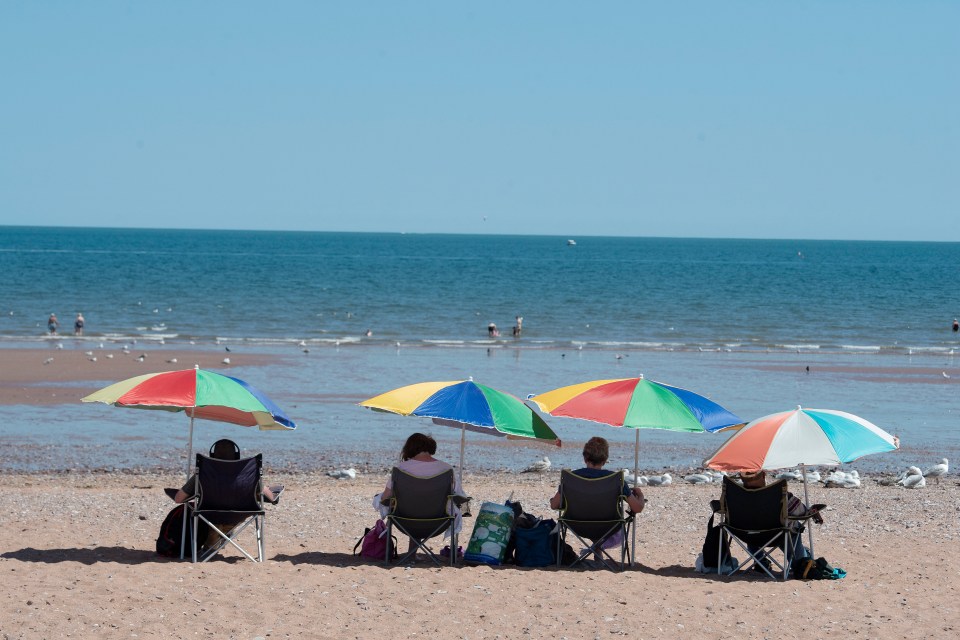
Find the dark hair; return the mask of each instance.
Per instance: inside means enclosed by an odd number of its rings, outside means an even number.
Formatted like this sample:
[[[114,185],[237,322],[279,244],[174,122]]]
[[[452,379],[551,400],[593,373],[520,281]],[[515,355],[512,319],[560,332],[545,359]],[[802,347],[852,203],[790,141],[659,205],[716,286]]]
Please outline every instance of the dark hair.
[[[592,437],[584,446],[583,453],[583,457],[586,462],[593,464],[602,465],[607,462],[609,455],[609,446],[607,441],[601,437]]]
[[[214,442],[210,449],[209,454],[211,458],[223,460],[240,460],[240,450],[237,444],[231,440],[227,439],[222,439]]]
[[[421,453],[425,452],[433,456],[436,452],[437,448],[437,444],[433,437],[417,432],[409,436],[404,445],[401,454],[401,460],[405,461],[410,459]]]

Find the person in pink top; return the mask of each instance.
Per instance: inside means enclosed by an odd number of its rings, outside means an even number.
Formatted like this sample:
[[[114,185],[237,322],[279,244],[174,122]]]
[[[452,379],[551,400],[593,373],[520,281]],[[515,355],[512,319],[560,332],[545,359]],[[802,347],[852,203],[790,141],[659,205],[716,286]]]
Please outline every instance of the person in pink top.
[[[420,433],[414,433],[406,440],[401,453],[401,462],[395,466],[402,471],[414,476],[423,478],[432,477],[453,468],[450,464],[433,457],[437,449],[437,444],[433,437]],[[387,480],[384,490],[374,499],[375,505],[387,500],[393,495],[391,475]],[[451,504],[451,509],[455,511],[456,519],[454,527],[459,533],[461,526],[461,519],[459,509]],[[456,475],[453,474],[453,493],[457,495],[464,495]],[[411,540],[409,544],[409,552],[417,548],[416,542]]]

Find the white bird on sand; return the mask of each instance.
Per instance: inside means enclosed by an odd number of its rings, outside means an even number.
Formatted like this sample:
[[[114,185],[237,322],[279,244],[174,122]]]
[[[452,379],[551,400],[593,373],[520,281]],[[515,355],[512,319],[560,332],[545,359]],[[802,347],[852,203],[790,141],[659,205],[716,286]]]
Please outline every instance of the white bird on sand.
[[[352,468],[346,469],[342,469],[328,472],[327,475],[338,480],[343,479],[355,479],[357,474],[356,468]]]
[[[802,481],[803,477],[802,473],[798,470],[785,470],[779,472],[774,476],[776,480],[785,479],[791,481]]]
[[[805,474],[807,483],[821,482],[821,475],[819,471],[815,469],[806,470]]]
[[[694,484],[709,484],[713,482],[711,476],[701,473],[695,473],[684,476],[684,480],[689,483]]]
[[[115,358],[113,354],[108,354],[107,353],[106,358],[111,359]]]
[[[43,363],[45,365],[47,365],[53,362],[54,360],[54,358],[52,357],[48,357],[50,358],[45,359]]]
[[[907,475],[897,483],[901,486],[912,489],[926,487],[926,482],[924,476],[918,467],[912,466],[907,469]]]
[[[222,360],[222,364],[229,365],[231,362],[230,358],[225,358]]]
[[[938,485],[940,481],[940,477],[947,474],[949,470],[948,458],[942,458],[939,464],[936,464],[928,468],[922,475],[928,478],[934,478]]]
[[[840,470],[836,470],[822,480],[825,487],[846,488],[858,488],[862,485],[859,477],[859,473],[855,470],[848,473]]]
[[[648,478],[643,475],[634,476],[631,470],[625,468],[622,469],[624,477],[624,481],[629,485],[642,486],[647,486],[648,482]]]
[[[669,486],[672,482],[672,476],[667,472],[660,476],[652,476],[648,477],[648,486]]]
[[[174,364],[178,362],[178,359],[176,358],[172,358],[168,360],[167,359],[167,363],[172,363]]]
[[[147,357],[146,354],[141,354],[141,355],[136,358],[137,362],[141,362],[145,361],[146,357]]]
[[[56,349],[61,350],[64,348],[63,344],[61,343],[57,343],[56,345]]]
[[[88,357],[94,356],[93,355],[93,351],[87,351],[83,354]]]
[[[542,460],[535,461],[522,471],[522,473],[526,473],[530,472],[537,473],[543,473],[547,471],[551,468],[551,462],[547,456],[543,456]]]
[[[88,361],[95,362],[97,362],[97,357],[93,356],[94,357],[88,357]]]

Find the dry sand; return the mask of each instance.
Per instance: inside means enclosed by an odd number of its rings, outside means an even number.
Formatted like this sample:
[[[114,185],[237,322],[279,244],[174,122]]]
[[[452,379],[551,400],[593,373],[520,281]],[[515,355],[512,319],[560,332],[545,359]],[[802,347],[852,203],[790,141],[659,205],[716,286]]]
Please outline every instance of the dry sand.
[[[520,569],[512,567],[385,567],[350,556],[355,539],[376,520],[368,501],[382,485],[382,476],[362,476],[352,481],[310,475],[268,476],[270,482],[285,482],[289,488],[278,506],[269,508],[266,526],[267,561],[255,565],[232,551],[202,566],[156,557],[153,545],[159,524],[171,505],[161,488],[178,484],[178,476],[74,475],[9,477],[0,501],[0,638],[104,637],[109,638],[209,637],[214,638],[606,638],[624,636],[639,638],[856,638],[953,637],[959,630],[958,486],[954,475],[939,485],[914,491],[865,483],[864,489],[815,489],[811,499],[831,505],[824,525],[816,529],[816,552],[849,572],[841,581],[775,583],[752,572],[730,578],[696,574],[693,569],[716,487],[683,485],[648,489],[649,505],[640,518],[639,566],[622,573],[599,570]],[[546,503],[559,476],[554,471],[543,476],[467,477],[464,484],[475,499],[501,502],[512,490],[528,511],[549,516]]]

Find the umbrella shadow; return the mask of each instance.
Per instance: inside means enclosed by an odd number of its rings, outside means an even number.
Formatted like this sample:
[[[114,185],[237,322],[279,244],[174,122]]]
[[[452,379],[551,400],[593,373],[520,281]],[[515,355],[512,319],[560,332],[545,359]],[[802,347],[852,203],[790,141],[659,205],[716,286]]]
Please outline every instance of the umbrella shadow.
[[[46,563],[78,562],[82,564],[90,565],[105,562],[134,565],[139,564],[168,562],[174,560],[157,555],[154,551],[116,546],[112,547],[99,546],[90,548],[74,548],[40,549],[29,547],[0,554],[0,558],[16,560],[23,562]]]

